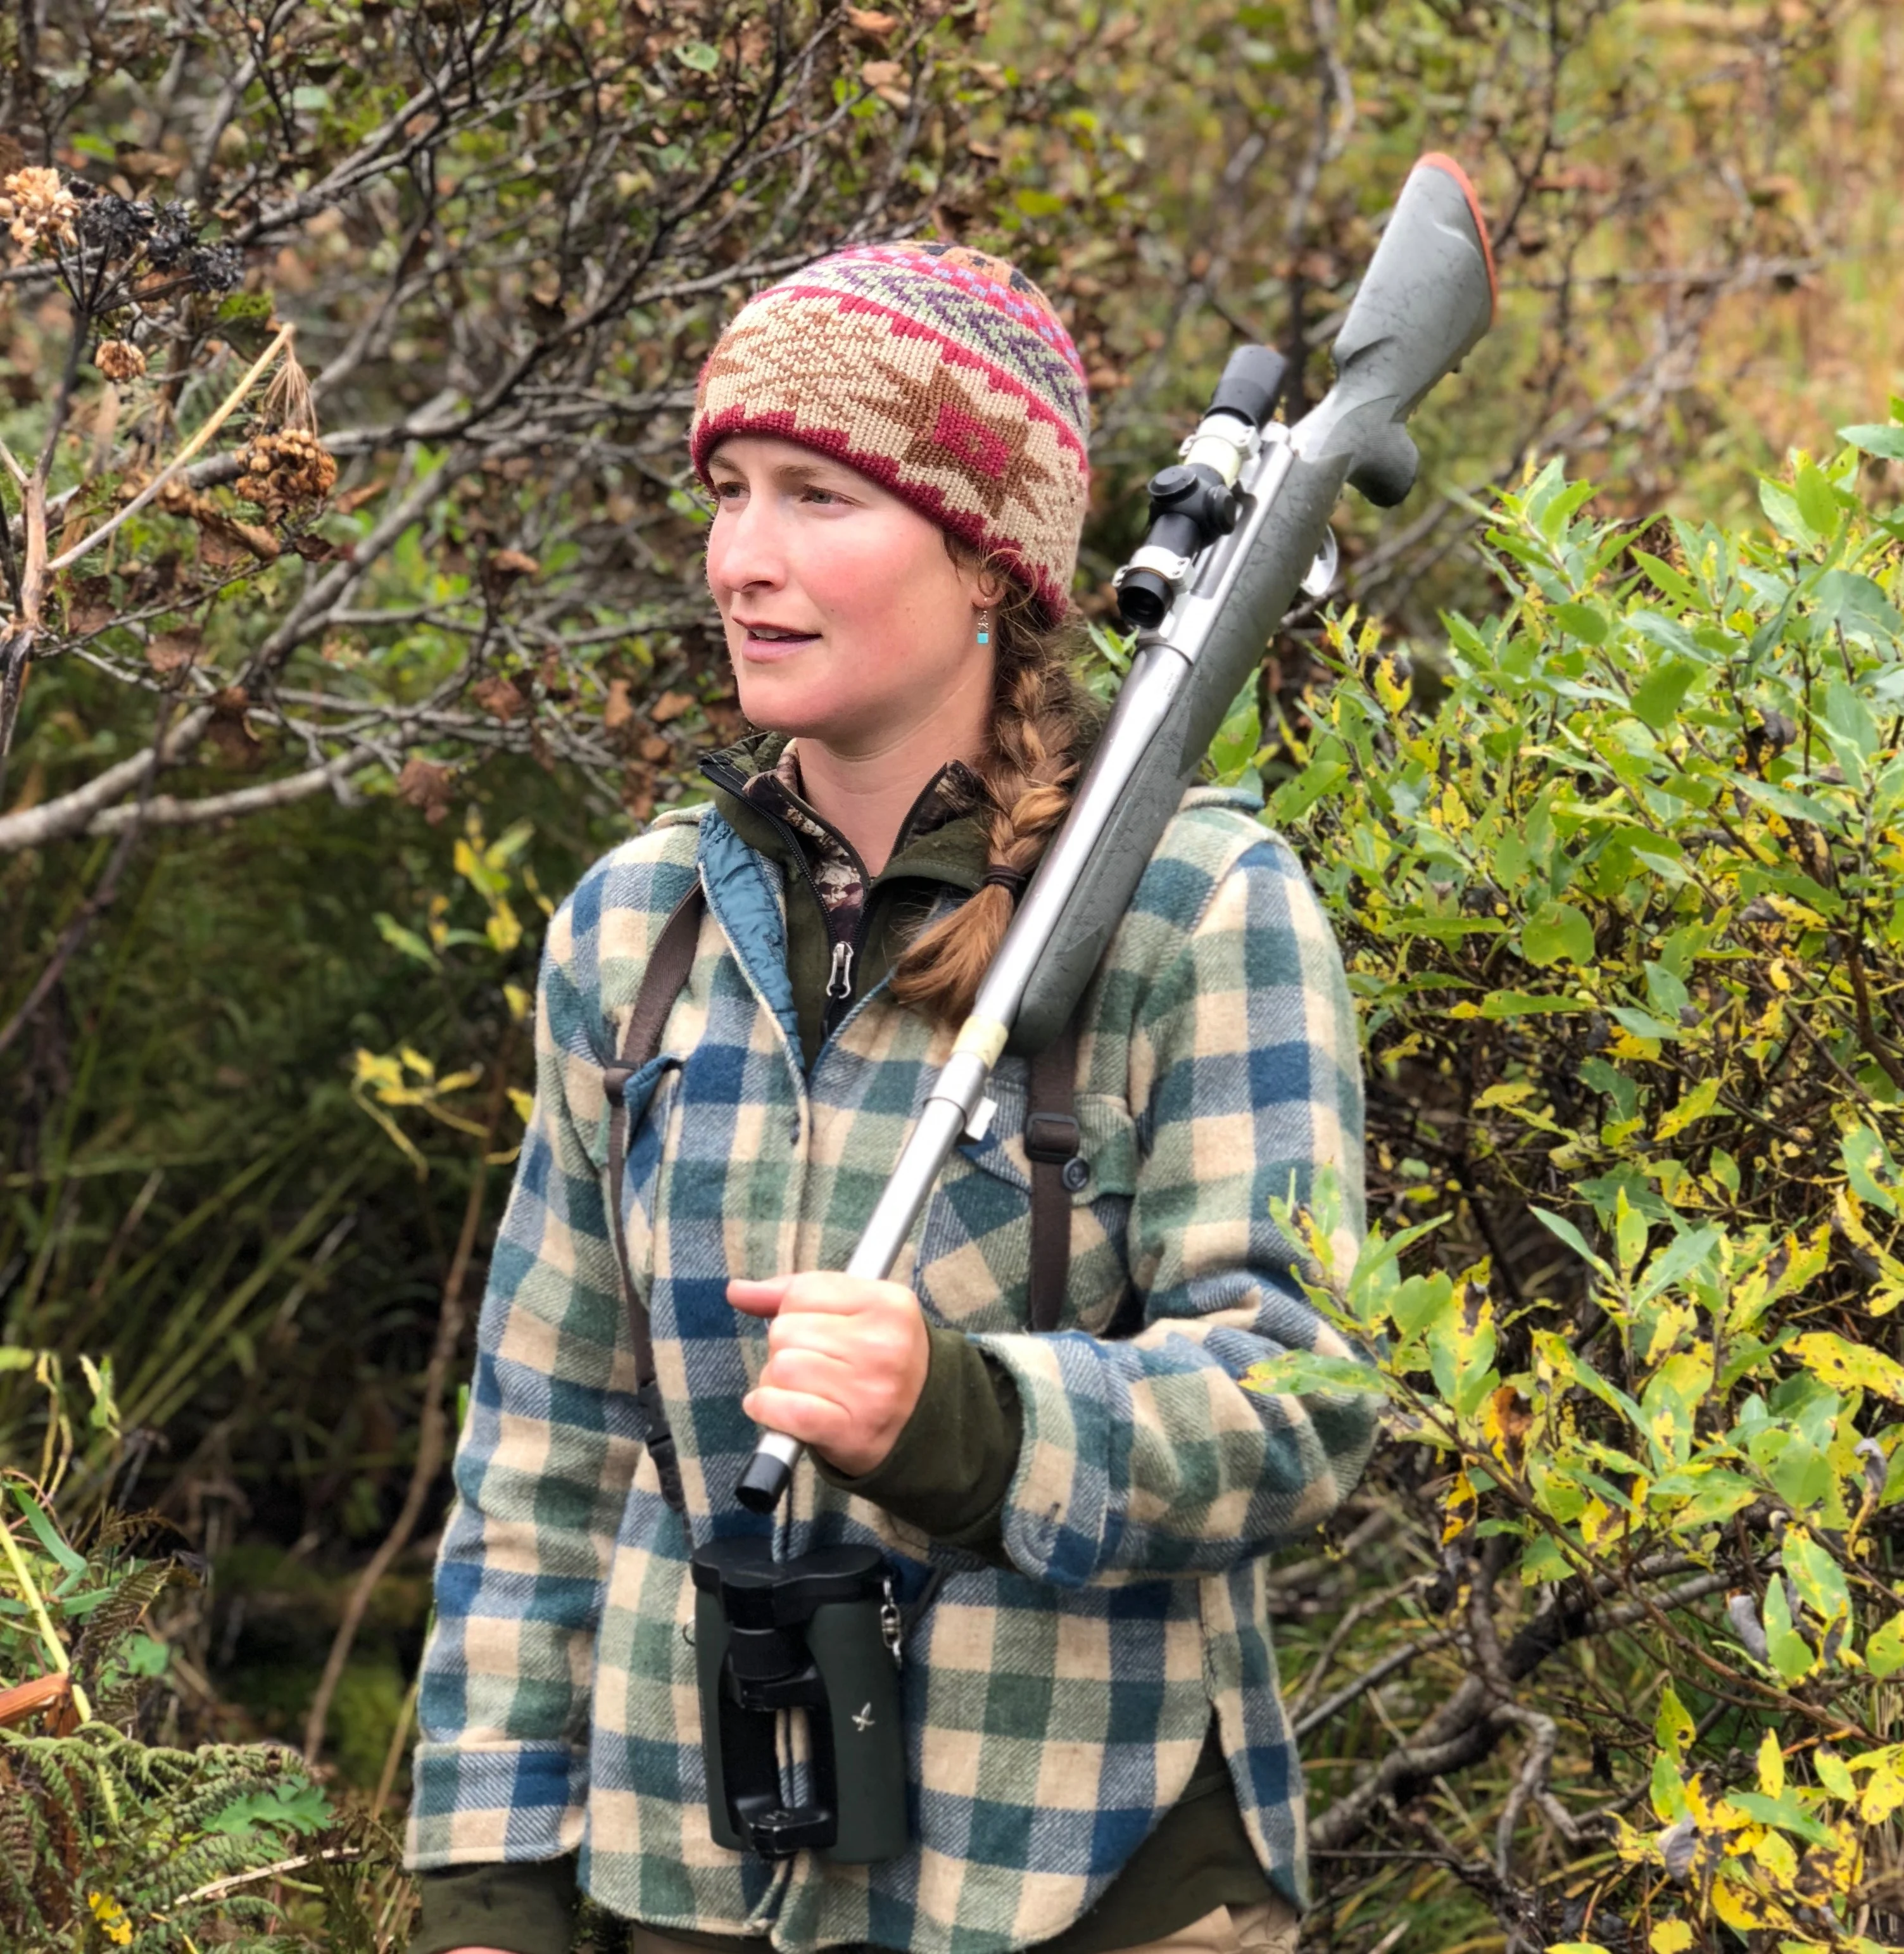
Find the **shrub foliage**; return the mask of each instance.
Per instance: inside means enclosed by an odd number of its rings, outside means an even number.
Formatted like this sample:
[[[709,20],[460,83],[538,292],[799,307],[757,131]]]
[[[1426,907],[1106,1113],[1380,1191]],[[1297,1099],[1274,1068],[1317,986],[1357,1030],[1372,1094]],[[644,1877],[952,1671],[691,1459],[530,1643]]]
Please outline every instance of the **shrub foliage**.
[[[1434,1565],[1335,1711],[1438,1648],[1458,1658],[1432,1685],[1388,1687],[1383,1721],[1413,1714],[1403,1742],[1373,1741],[1316,1823],[1325,1850],[1386,1827],[1415,1833],[1495,1908],[1513,1944],[1682,1950],[1766,1934],[1784,1949],[1875,1949],[1904,1930],[1895,1815],[1904,1804],[1898,1673],[1904,1671],[1904,1366],[1896,1358],[1904,1220],[1904,694],[1899,517],[1860,493],[1868,465],[1904,457],[1904,426],[1849,429],[1846,447],[1761,485],[1769,534],[1601,524],[1556,466],[1502,498],[1486,540],[1510,601],[1485,622],[1450,617],[1447,653],[1415,662],[1348,616],[1331,626],[1331,683],[1315,696],[1269,812],[1295,832],[1338,926],[1368,1035],[1378,1239],[1347,1281],[1340,1319],[1375,1349],[1394,1432],[1422,1462],[1406,1500]],[[1512,1766],[1457,1797],[1447,1777],[1506,1751]]]

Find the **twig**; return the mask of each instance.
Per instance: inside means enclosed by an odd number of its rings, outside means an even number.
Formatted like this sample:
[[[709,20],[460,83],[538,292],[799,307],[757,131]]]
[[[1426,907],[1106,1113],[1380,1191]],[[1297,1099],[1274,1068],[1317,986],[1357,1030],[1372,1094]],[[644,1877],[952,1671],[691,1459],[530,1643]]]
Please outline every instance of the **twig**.
[[[321,1864],[352,1863],[368,1856],[368,1849],[360,1846],[323,1849],[215,1880],[181,1896],[168,1911],[174,1912],[184,1906],[216,1899],[247,1884],[282,1876]]]

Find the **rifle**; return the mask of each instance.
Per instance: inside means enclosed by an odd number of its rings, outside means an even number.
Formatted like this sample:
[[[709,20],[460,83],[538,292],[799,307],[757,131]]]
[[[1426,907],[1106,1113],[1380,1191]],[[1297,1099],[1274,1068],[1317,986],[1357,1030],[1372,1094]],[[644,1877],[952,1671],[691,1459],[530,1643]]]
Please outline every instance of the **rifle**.
[[[1284,363],[1268,347],[1246,346],[1233,356],[1181,463],[1152,478],[1149,534],[1117,580],[1120,613],[1139,633],[1125,681],[1067,818],[1042,857],[844,1273],[876,1280],[888,1275],[960,1136],[982,1137],[991,1114],[985,1087],[1006,1050],[1035,1054],[1069,1019],[1227,709],[1305,581],[1319,596],[1334,573],[1330,517],[1345,482],[1384,507],[1399,503],[1414,485],[1419,458],[1405,423],[1431,387],[1454,368],[1492,325],[1497,285],[1488,233],[1474,190],[1456,162],[1431,152],[1411,172],[1332,348],[1337,379],[1321,402],[1292,427],[1273,421]],[[796,1440],[765,1434],[739,1481],[737,1496],[751,1511],[772,1511],[803,1450]]]

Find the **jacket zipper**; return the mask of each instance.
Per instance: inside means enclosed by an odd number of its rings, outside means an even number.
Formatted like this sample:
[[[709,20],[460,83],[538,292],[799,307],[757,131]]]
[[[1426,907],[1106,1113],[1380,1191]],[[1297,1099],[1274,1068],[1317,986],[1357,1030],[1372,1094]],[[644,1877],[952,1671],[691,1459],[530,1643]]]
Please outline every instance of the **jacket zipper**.
[[[829,1039],[852,1005],[852,973],[861,950],[870,913],[872,880],[851,844],[841,837],[859,877],[864,895],[858,921],[849,941],[834,942],[822,1018],[822,1045]],[[786,838],[831,939],[831,917],[809,865],[802,840],[790,825],[769,811],[749,801],[748,806]],[[745,800],[745,778],[727,765],[702,762],[703,774]]]

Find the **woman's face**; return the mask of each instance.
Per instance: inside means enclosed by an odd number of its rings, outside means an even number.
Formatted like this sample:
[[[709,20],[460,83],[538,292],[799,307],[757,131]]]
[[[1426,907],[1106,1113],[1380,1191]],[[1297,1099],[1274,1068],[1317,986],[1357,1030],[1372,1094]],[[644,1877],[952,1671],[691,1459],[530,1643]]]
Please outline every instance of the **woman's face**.
[[[940,715],[963,721],[990,699],[992,653],[976,643],[976,615],[985,592],[978,575],[954,562],[937,525],[850,467],[787,441],[749,435],[723,441],[708,464],[717,504],[707,549],[707,578],[724,624],[743,713],[757,726],[818,741],[840,755],[872,755],[896,745]]]

